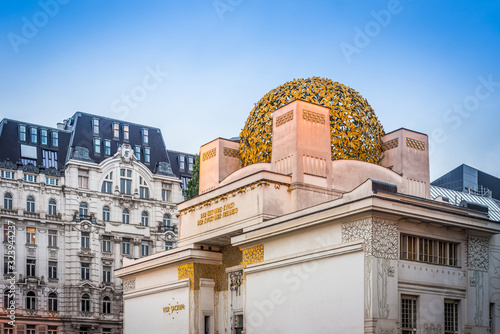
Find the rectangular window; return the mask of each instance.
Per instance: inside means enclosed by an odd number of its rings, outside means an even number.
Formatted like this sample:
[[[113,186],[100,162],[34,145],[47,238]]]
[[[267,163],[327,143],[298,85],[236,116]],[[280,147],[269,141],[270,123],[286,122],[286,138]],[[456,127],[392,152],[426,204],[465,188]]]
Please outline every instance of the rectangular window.
[[[6,256],[4,258],[4,268],[3,272],[5,276],[6,275],[9,274],[10,270],[9,269],[9,258],[10,257]]]
[[[48,131],[46,129],[42,129],[40,130],[41,140],[41,144],[44,145],[48,145]]]
[[[106,334],[111,334],[111,329],[109,328],[103,328],[103,332],[101,333]]]
[[[38,129],[35,127],[31,127],[30,130],[30,139],[31,143],[37,143],[38,141]]]
[[[56,131],[52,131],[52,146],[54,147],[58,147],[58,132]]]
[[[58,334],[57,327],[58,326],[48,326],[48,334]]]
[[[14,172],[10,171],[6,171],[2,170],[1,172],[0,170],[0,174],[1,178],[10,179],[14,179]]]
[[[14,332],[13,333],[13,328],[11,327],[5,327],[8,325],[5,325],[4,328],[4,333],[2,334],[13,334]]]
[[[19,125],[18,129],[19,139],[21,141],[26,141],[26,126],[24,125]]]
[[[181,188],[182,190],[186,190],[187,188],[187,184],[191,178],[190,177],[182,176],[181,177],[181,183],[182,181]]]
[[[455,300],[445,300],[444,307],[444,334],[459,334],[458,327],[458,308],[459,302]]]
[[[170,201],[171,195],[171,190],[167,189],[162,189],[162,200],[165,201]]]
[[[81,232],[81,248],[85,248],[86,249],[91,248],[89,247],[90,233],[88,232]]]
[[[89,173],[89,171],[87,170],[82,169],[78,169],[78,184],[79,188],[81,188],[88,189]]]
[[[103,213],[102,211],[103,217],[103,221],[110,221],[110,211],[109,207],[105,206],[104,208],[103,206]]]
[[[92,119],[93,133],[95,134],[99,134],[99,119],[95,118]]]
[[[111,266],[103,266],[103,275],[102,282],[108,283],[111,282]]]
[[[147,129],[142,129],[142,140],[143,144],[149,144],[149,130]]]
[[[194,159],[193,157],[188,157],[188,168],[191,173],[193,171]]]
[[[28,227],[26,230],[26,243],[29,244],[35,244],[36,232],[36,230],[37,229]]]
[[[101,192],[106,193],[112,193],[112,182],[107,181],[103,181],[102,185]]]
[[[94,153],[97,154],[101,154],[101,139],[97,137],[94,137],[93,140],[93,145]]]
[[[173,243],[171,242],[165,241],[165,250],[169,250],[173,248]]]
[[[9,230],[9,226],[8,224],[4,224],[4,240],[2,241],[7,242],[9,241],[9,234],[10,236]]]
[[[59,180],[55,178],[50,177],[46,177],[46,184],[49,185],[58,186],[58,182]]]
[[[56,216],[56,212],[57,208],[56,202],[54,200],[50,200],[48,204],[48,215],[52,216]]]
[[[149,254],[149,242],[147,241],[142,241],[141,246],[141,256],[148,256]]]
[[[110,253],[111,251],[111,236],[103,236],[102,245],[102,252]]]
[[[129,140],[129,125],[123,125],[123,134],[124,140]]]
[[[113,133],[113,137],[114,139],[118,139],[120,138],[120,134],[119,125],[118,123],[113,123],[112,125]]]
[[[84,280],[89,280],[90,278],[90,263],[83,263],[82,261],[81,266],[81,279]]]
[[[34,183],[38,182],[37,181],[37,176],[30,174],[25,174],[24,177],[24,181]]]
[[[458,253],[459,243],[452,242],[421,237],[401,234],[400,249],[400,258],[403,260],[408,260],[424,262],[434,264],[453,266],[458,266]]]
[[[144,150],[144,162],[146,163],[150,163],[150,149],[149,147],[145,147]]]
[[[121,169],[120,172],[120,193],[122,194],[126,194],[130,195],[131,193],[131,186],[132,180],[131,178],[132,174],[131,170],[125,169]]]
[[[146,187],[140,187],[140,198],[147,199],[149,199],[149,189]]]
[[[416,333],[417,329],[417,297],[413,296],[402,296],[401,303],[401,324],[402,334],[412,334]]]
[[[138,145],[137,144],[134,148],[134,152],[136,157],[140,162],[141,159],[141,147]]]
[[[179,155],[179,169],[184,170],[185,168],[185,156],[183,155]]]
[[[26,334],[35,334],[36,332],[36,325],[27,325],[26,329],[27,328]]]
[[[105,155],[110,156],[111,154],[111,141],[109,140],[104,140],[104,145]]]
[[[57,262],[53,261],[49,261],[49,270],[48,277],[52,279],[56,279],[57,277]]]
[[[57,247],[57,231],[55,230],[49,230],[48,233],[48,247]]]
[[[130,255],[130,239],[128,238],[123,238],[122,241],[122,254]]]
[[[42,150],[42,165],[46,168],[48,168],[53,167],[57,169],[58,156],[56,151],[44,150]]]
[[[26,269],[26,273],[28,277],[32,277],[36,276],[36,260],[34,259],[27,259],[26,262],[27,266]]]

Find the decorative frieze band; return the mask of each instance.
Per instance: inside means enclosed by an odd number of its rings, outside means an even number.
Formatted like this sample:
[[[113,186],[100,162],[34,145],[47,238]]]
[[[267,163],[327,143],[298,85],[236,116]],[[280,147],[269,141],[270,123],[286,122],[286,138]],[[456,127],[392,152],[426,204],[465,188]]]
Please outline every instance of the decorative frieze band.
[[[487,272],[489,267],[489,237],[469,235],[468,234],[466,252],[467,262],[467,266],[469,270],[477,270]]]
[[[293,120],[293,110],[287,112],[282,115],[277,117],[276,120],[276,127],[278,127],[292,120]]]
[[[345,223],[342,224],[342,243],[365,239],[365,253],[368,255],[372,255],[378,258],[398,260],[398,237],[397,222],[379,218],[377,217],[369,217]]]
[[[135,289],[135,278],[132,278],[132,279],[124,281],[123,282],[123,291],[126,292],[130,291]]]

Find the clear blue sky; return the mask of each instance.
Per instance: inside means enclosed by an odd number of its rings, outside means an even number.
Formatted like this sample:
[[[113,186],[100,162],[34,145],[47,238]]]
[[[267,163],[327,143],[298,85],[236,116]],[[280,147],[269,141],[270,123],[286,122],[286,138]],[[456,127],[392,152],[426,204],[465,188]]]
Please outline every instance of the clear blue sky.
[[[387,132],[404,127],[429,134],[432,143],[430,176],[434,179],[463,162],[500,177],[500,2],[447,0],[435,1],[340,1],[274,1],[266,0],[148,1],[44,0],[38,1],[0,0],[0,118],[11,118],[50,126],[80,111],[161,127],[168,149],[197,153],[201,145],[217,137],[237,136],[253,106],[266,92],[293,78],[320,76],[341,82],[359,91],[371,104]]]

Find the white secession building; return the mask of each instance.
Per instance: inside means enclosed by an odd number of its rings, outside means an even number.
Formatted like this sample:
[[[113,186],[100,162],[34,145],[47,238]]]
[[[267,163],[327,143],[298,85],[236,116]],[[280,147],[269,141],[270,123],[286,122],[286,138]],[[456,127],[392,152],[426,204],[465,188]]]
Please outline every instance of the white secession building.
[[[450,205],[444,197],[430,198],[428,136],[402,128],[383,136],[385,158],[380,165],[354,160],[330,160],[329,109],[297,99],[275,111],[273,117],[272,159],[270,163],[260,163],[241,168],[238,157],[239,143],[219,138],[201,147],[200,196],[179,204],[179,247],[136,260],[126,259],[115,275],[124,281],[124,334],[149,333],[257,334],[270,333],[370,333],[385,334],[408,333],[500,333],[500,224],[490,218],[487,207],[464,202],[460,206]]]
[[[114,270],[122,266],[122,257],[142,257],[176,246],[175,227],[177,223],[175,203],[182,200],[181,180],[170,172],[164,143],[159,129],[88,114],[78,113],[58,128],[50,128],[18,121],[4,119],[0,126],[0,194],[2,201],[0,216],[4,237],[0,251],[4,270],[0,283],[2,298],[0,306],[0,333],[5,334],[121,334],[123,321],[122,281],[114,275]],[[15,327],[8,325],[15,318]]]

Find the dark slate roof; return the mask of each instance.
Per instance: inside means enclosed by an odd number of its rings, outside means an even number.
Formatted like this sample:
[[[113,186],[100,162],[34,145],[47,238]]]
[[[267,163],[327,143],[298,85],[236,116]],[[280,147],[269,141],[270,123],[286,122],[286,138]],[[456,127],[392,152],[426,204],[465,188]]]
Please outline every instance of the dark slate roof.
[[[191,154],[183,153],[186,157],[186,171],[179,170],[178,157],[174,154],[175,166],[171,166],[160,128],[148,126],[81,112],[77,112],[70,118],[66,120],[55,128],[8,119],[3,119],[0,123],[0,168],[14,169],[21,168],[36,172],[40,171],[49,175],[58,175],[65,170],[65,165],[69,159],[76,159],[84,161],[99,163],[116,153],[120,144],[129,144],[134,150],[137,145],[141,148],[140,161],[154,173],[179,177],[192,175],[187,169],[187,156],[195,157]],[[42,168],[44,151],[57,152],[57,169],[53,168],[47,169]],[[22,166],[22,160],[27,161],[21,154],[21,146],[26,144],[28,151],[32,154],[36,149],[36,161],[34,165]],[[101,138],[101,153],[97,155],[94,151],[93,142],[96,137]],[[19,141],[19,125],[26,125],[26,141]],[[41,145],[41,129],[46,129],[48,133],[48,145]],[[38,139],[36,144],[31,142],[30,131],[32,127],[37,128]],[[104,141],[109,139],[111,143],[111,154],[105,156]],[[119,124],[120,134],[119,138],[113,138],[113,123]],[[99,119],[99,134],[93,134],[93,118]],[[58,132],[58,147],[52,147],[52,132]],[[150,147],[150,163],[145,163],[144,152],[145,147]],[[124,139],[123,125],[129,125],[129,140]],[[143,143],[142,132],[143,128],[148,130],[148,143]],[[34,150],[29,147],[35,147]]]
[[[55,128],[9,119],[3,119],[0,124],[0,165],[4,168],[13,166],[8,161],[17,165],[23,158],[21,155],[21,146],[25,145],[29,147],[36,147],[36,160],[35,167],[41,167],[43,159],[43,151],[48,151],[57,152],[57,171],[63,171],[65,167],[65,161],[69,142],[71,136],[71,132]],[[18,130],[20,125],[26,125],[26,141],[19,140],[19,135]],[[48,131],[48,140],[46,145],[41,145],[41,135],[40,130],[44,129]],[[30,129],[37,128],[37,143],[31,142]],[[58,147],[52,146],[52,132],[58,132]],[[53,174],[53,171],[48,172]]]
[[[153,173],[166,168],[158,168],[170,162],[166,150],[162,135],[161,130],[157,128],[91,114],[81,112],[77,112],[69,119],[65,121],[65,128],[73,132],[70,144],[70,158],[85,160],[89,158],[98,164],[110,156],[104,154],[104,140],[111,140],[111,156],[115,154],[118,149],[118,145],[125,144],[129,144],[134,150],[135,146],[141,146],[141,152],[140,161],[146,165]],[[93,141],[95,137],[101,138],[101,154],[94,153]],[[93,118],[99,119],[99,134],[93,134]],[[148,129],[149,136],[149,140],[147,144],[143,143],[142,138],[142,129]],[[120,133],[118,138],[113,138],[113,123],[119,124]],[[150,147],[150,162],[146,163],[144,159],[144,147]],[[129,125],[129,140],[124,139],[124,125]],[[88,149],[88,157],[82,159],[81,151],[82,153],[82,147]],[[167,175],[169,173],[161,173]]]
[[[189,170],[188,163],[188,157],[191,157],[193,159],[193,163],[194,165],[195,158],[195,154],[181,152],[169,150],[167,150],[167,151],[170,161],[173,173],[179,178],[183,177],[192,178],[192,174]],[[184,169],[180,169],[179,162],[179,156],[184,154],[185,158],[185,167]]]

